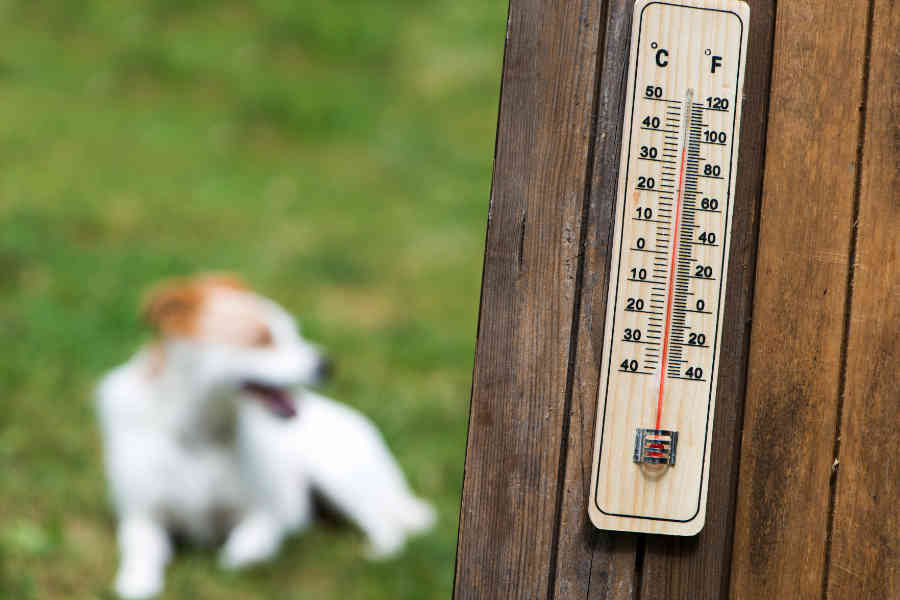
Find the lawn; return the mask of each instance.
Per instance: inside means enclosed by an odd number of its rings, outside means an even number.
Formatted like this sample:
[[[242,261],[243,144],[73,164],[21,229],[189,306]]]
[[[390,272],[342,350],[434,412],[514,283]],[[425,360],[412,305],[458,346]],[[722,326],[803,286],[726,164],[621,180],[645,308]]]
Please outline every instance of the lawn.
[[[416,540],[395,560],[372,564],[362,559],[363,539],[351,526],[322,523],[289,543],[275,563],[236,575],[218,571],[213,551],[182,552],[169,570],[165,598],[261,599],[266,598],[357,599],[448,598],[451,590],[485,225],[506,14],[505,0],[291,2],[282,0],[241,3],[226,0],[62,1],[0,2],[0,392],[0,598],[108,598],[116,560],[113,520],[106,499],[91,390],[101,373],[127,358],[148,336],[135,310],[142,291],[159,278],[210,269],[234,271],[302,318],[305,335],[328,348],[338,367],[325,392],[366,412],[381,428],[417,492],[435,502],[441,516],[435,532]]]

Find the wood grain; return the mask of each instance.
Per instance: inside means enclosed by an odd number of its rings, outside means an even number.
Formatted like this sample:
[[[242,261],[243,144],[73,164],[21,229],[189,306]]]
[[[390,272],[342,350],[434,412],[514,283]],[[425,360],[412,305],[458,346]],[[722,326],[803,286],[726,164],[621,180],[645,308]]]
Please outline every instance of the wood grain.
[[[560,512],[560,530],[555,568],[554,598],[584,598],[618,600],[632,600],[634,594],[637,535],[601,532],[590,523],[587,510],[592,466],[594,430],[606,308],[613,215],[618,177],[619,157],[629,46],[634,0],[609,0],[601,32],[603,38],[598,89],[593,162],[583,247],[584,269],[577,322],[577,338],[569,420],[567,431],[564,478]]]
[[[837,475],[827,595],[829,599],[900,598],[900,518],[895,506],[900,476],[900,460],[896,451],[900,405],[900,234],[900,63],[900,3],[876,0],[874,6],[861,169],[856,249],[851,301]]]
[[[822,595],[832,462],[835,435],[853,206],[867,14],[865,2],[845,3],[840,11],[827,3],[799,0],[778,3],[753,318],[730,596],[755,600],[762,598],[820,599]]]
[[[454,597],[459,598],[531,598],[547,596],[556,535],[561,442],[566,418],[565,401],[580,243],[579,239],[595,87],[599,3],[588,1],[546,4],[535,0],[513,0],[510,6],[508,38],[504,61],[498,138],[486,242],[485,262],[462,499]]]
[[[697,538],[648,536],[643,560],[641,597],[704,600],[719,600],[727,597],[728,593],[740,446],[753,294],[760,198],[762,187],[775,14],[774,1],[751,1],[747,64],[739,160],[732,227],[732,244],[729,262],[728,280],[715,419],[713,433],[706,525]]]
[[[866,2],[833,6],[806,0],[787,2],[753,1],[739,164],[706,527],[696,538],[610,534],[593,529],[586,512],[606,298],[632,0],[584,1],[572,6],[546,6],[534,0],[512,0],[487,240],[455,587],[459,598],[577,598],[631,600],[638,598],[886,598],[898,596],[898,520],[893,504],[900,472],[896,453],[886,453],[898,428],[898,203],[898,9],[892,0],[874,0],[871,52],[866,53],[869,16]],[[840,466],[831,470],[836,449]]]
[[[622,58],[628,54],[633,1],[610,1],[606,20],[602,75],[598,102],[596,159],[593,173],[588,226],[585,239],[585,271],[579,329],[559,544],[555,598],[633,598],[636,536],[595,531],[586,518],[592,443],[608,281],[611,221],[616,189],[626,66]],[[735,458],[738,453],[755,255],[758,204],[761,187],[774,14],[773,2],[752,2],[747,78],[729,273],[729,293],[726,301],[719,394],[723,399],[716,416],[712,472],[721,474],[710,481],[708,525],[698,540],[659,536],[648,536],[643,565],[643,597],[700,598],[723,598],[727,589],[737,471]]]

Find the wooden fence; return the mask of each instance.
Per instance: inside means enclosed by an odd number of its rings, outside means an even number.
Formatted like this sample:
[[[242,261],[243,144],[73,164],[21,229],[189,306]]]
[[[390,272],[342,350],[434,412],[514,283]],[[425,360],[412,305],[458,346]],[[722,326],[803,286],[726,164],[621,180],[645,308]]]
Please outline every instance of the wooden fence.
[[[687,538],[608,533],[593,528],[587,510],[626,75],[633,0],[514,1],[510,4],[462,499],[455,590],[455,598],[628,599],[900,599],[900,511],[897,506],[900,483],[900,175],[900,3],[890,0],[834,2],[752,0],[737,184],[706,524],[699,536]]]

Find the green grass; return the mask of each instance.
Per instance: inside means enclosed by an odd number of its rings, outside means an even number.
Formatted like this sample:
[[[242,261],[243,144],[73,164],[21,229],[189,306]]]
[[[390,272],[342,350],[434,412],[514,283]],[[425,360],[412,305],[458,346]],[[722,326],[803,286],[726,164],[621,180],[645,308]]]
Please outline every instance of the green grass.
[[[101,373],[127,358],[147,336],[134,308],[143,289],[159,278],[210,269],[235,271],[301,317],[306,335],[328,347],[339,369],[325,391],[369,414],[382,430],[416,490],[439,507],[440,525],[395,560],[374,564],[362,560],[362,537],[352,527],[321,524],[289,543],[277,562],[242,574],[220,573],[210,551],[192,550],[180,554],[169,571],[165,598],[261,599],[266,598],[364,599],[447,598],[451,587],[477,306],[506,9],[504,0],[371,1],[238,3],[226,0],[62,1],[0,2],[0,432],[0,598],[108,598],[116,561],[113,522],[106,498],[90,390]]]

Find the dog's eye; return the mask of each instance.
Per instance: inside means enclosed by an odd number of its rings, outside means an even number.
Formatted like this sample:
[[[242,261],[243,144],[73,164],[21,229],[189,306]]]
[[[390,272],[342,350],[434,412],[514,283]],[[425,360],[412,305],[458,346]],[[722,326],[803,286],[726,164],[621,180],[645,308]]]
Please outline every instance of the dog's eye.
[[[255,347],[265,347],[273,345],[274,340],[270,330],[266,327],[262,326],[257,328],[251,340],[251,345]]]

